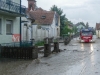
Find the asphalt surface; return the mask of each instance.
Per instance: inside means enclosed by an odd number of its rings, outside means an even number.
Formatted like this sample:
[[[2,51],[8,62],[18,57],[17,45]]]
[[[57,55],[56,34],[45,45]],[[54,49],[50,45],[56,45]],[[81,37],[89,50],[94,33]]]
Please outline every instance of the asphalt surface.
[[[97,39],[95,43],[79,43],[76,39],[75,37],[69,44],[65,46],[63,43],[60,43],[60,47],[58,47],[62,50],[61,51],[60,53],[55,53],[51,54],[49,57],[42,57],[44,56],[43,52],[39,53],[39,58],[35,60],[23,60],[7,59],[0,59],[0,75],[100,75],[100,39]],[[52,49],[53,51],[53,48]]]

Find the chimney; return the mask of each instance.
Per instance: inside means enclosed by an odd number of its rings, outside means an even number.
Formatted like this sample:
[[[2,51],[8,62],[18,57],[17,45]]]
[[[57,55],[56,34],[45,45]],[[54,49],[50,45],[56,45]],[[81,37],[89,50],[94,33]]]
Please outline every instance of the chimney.
[[[27,0],[28,2],[28,13],[31,9],[32,10],[34,11],[36,6],[36,0]]]

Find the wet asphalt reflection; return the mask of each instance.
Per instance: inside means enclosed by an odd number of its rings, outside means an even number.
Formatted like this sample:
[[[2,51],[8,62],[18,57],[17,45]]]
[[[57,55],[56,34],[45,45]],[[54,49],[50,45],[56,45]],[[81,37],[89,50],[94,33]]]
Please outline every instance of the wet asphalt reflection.
[[[60,43],[60,47],[58,47],[62,50],[61,51],[60,53],[54,53],[48,57],[47,58],[43,57],[43,53],[39,53],[39,58],[36,60],[23,60],[7,59],[0,59],[0,75],[100,75],[100,39],[96,39],[98,40],[94,43],[80,43],[76,41],[78,40],[74,39],[66,46],[62,43]]]

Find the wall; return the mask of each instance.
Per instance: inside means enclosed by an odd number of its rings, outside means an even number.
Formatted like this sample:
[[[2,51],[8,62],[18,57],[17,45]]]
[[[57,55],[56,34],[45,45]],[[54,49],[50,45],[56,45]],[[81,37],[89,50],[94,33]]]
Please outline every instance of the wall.
[[[52,33],[52,35],[54,38],[57,38],[58,37],[58,34],[60,35],[59,33],[59,31],[57,31],[57,28],[58,30],[61,30],[59,29],[60,23],[58,23],[58,26],[57,27],[55,22],[55,15],[54,16],[53,22],[52,21],[51,28],[53,28],[51,29],[52,30],[51,33]],[[60,22],[60,18],[58,22]],[[55,13],[56,14],[56,12]],[[52,29],[53,29],[53,30]]]
[[[48,37],[48,31],[45,29],[41,29],[43,28],[38,29],[37,25],[34,25],[32,26],[33,30],[33,38],[36,40],[41,40],[41,42],[44,38]],[[44,27],[46,26],[41,25]]]
[[[41,27],[42,28],[38,29],[38,25],[32,25],[32,30],[34,31],[30,32],[27,32],[27,27],[25,28],[24,26],[22,29],[22,33],[23,31],[22,36],[23,40],[25,40],[29,41],[29,38],[28,40],[26,34],[29,35],[28,39],[31,35],[31,33],[33,37],[30,38],[34,38],[36,40],[42,40],[47,37],[52,38],[50,37],[58,38],[56,37],[60,36],[60,16],[59,19],[58,23],[59,21],[58,26],[56,26],[55,21],[55,15],[53,21],[51,25],[40,25]],[[30,20],[27,19],[27,20],[30,24]],[[48,28],[49,30],[50,31],[47,30]],[[58,28],[58,32],[57,30]],[[23,20],[24,20],[24,19],[23,18]],[[24,28],[24,29],[23,30],[23,28]],[[30,28],[30,30],[31,30],[31,29]]]
[[[19,25],[20,27],[19,22],[20,24],[19,20],[20,22],[19,18],[9,16],[1,15],[0,16],[0,17],[2,21],[2,34],[0,35],[0,39],[3,39],[1,40],[0,41],[0,43],[9,43],[13,42],[12,39],[12,35],[6,35],[6,20],[13,20],[13,34],[19,34]]]
[[[100,38],[100,30],[96,30],[96,34],[97,38]]]

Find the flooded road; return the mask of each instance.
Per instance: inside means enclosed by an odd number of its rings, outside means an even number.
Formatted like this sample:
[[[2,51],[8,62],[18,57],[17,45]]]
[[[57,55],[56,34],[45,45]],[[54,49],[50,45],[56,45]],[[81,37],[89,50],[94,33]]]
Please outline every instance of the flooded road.
[[[74,39],[70,42],[71,43],[66,46],[62,43],[60,43],[60,47],[61,51],[60,53],[54,53],[50,55],[51,56],[45,58],[44,56],[43,58],[43,53],[39,53],[39,58],[35,60],[17,60],[1,59],[0,62],[0,75],[100,75],[100,58],[99,60],[100,54],[100,39],[97,39],[96,43],[79,43],[75,40],[77,39]]]

